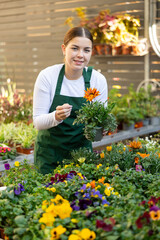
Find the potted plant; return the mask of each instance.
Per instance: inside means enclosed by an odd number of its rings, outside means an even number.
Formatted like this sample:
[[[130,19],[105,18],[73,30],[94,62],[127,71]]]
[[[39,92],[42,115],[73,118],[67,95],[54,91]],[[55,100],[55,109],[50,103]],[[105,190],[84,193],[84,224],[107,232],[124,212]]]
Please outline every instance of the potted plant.
[[[74,124],[84,124],[84,134],[86,138],[92,141],[98,141],[102,139],[103,135],[103,131],[104,131],[108,132],[109,130],[113,131],[116,129],[117,125],[115,116],[111,113],[112,110],[115,104],[116,103],[108,103],[107,105],[107,101],[103,103],[98,101],[93,101],[94,98],[99,95],[99,91],[98,91],[94,88],[90,88],[85,91],[85,95],[84,98],[86,98],[88,102],[83,105],[81,109],[77,112],[77,117],[73,123]]]
[[[106,9],[99,12],[96,16],[91,18],[92,19],[87,18],[85,8],[81,7],[75,9],[77,15],[80,20],[80,26],[87,28],[91,33],[93,37],[94,41],[93,51],[93,55],[103,55],[110,54],[114,55],[125,54],[133,54],[132,46],[136,47],[139,42],[138,35],[138,29],[140,26],[140,21],[138,17],[132,16],[128,14],[120,15],[116,15],[110,14],[110,10]],[[67,24],[71,27],[73,27],[73,17],[69,17],[65,22]]]

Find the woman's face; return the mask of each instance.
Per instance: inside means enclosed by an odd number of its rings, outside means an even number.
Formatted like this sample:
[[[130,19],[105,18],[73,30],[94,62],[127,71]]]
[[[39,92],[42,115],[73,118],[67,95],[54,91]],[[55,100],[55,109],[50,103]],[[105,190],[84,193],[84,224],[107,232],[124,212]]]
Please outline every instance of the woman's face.
[[[91,57],[92,51],[92,44],[91,40],[85,37],[75,37],[69,42],[67,46],[66,47],[63,43],[62,48],[62,50],[65,57],[65,64],[67,68],[71,68],[73,70],[82,70],[89,62]]]

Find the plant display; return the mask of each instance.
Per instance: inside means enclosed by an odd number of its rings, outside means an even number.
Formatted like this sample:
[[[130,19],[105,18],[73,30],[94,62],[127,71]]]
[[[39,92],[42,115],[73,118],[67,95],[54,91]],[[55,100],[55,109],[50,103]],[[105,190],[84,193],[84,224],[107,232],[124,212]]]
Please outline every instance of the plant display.
[[[108,105],[107,106],[107,101],[104,103],[94,100],[100,93],[94,88],[90,88],[85,91],[85,95],[84,97],[88,102],[82,106],[82,108],[78,111],[77,112],[77,117],[73,123],[74,124],[84,124],[84,133],[85,137],[93,142],[96,135],[96,130],[100,128],[102,128],[102,130],[109,131],[109,130],[113,131],[115,130],[117,126],[116,124],[116,120],[114,116],[111,112],[115,104],[113,103],[108,103]]]
[[[6,123],[23,121],[27,123],[29,121],[31,121],[32,117],[32,98],[33,97],[20,94],[16,88],[16,84],[11,82],[10,81],[7,85],[8,89],[6,91],[3,86],[1,89],[0,100],[0,122]]]
[[[160,168],[159,164],[160,160],[160,154],[153,145],[151,153],[142,141],[132,141],[125,145],[122,143],[115,145],[107,146],[103,151],[91,153],[85,148],[83,156],[82,149],[73,152],[70,162],[66,164],[64,159],[64,165],[58,166],[52,173],[44,175],[38,173],[35,167],[28,164],[26,160],[22,163],[16,161],[14,167],[10,168],[9,164],[5,163],[5,171],[1,179],[1,185],[6,186],[6,190],[0,191],[0,227],[4,229],[5,237],[10,239],[25,240],[43,239],[47,240],[60,239],[77,239],[81,240],[94,239],[100,240],[113,239],[122,240],[131,239],[154,240],[158,238],[160,232],[159,228],[160,216],[160,191],[159,187],[160,181],[159,176]],[[155,153],[157,160],[153,160]]]
[[[130,48],[129,53],[130,54],[136,54],[141,55],[145,50],[146,52],[146,39],[139,40],[139,36],[140,20],[138,17],[132,16],[128,14],[121,15],[115,14],[116,15],[111,14],[109,9],[106,9],[99,12],[96,16],[91,18],[87,18],[86,12],[85,8],[81,7],[80,8],[76,8],[75,10],[79,19],[80,20],[79,25],[88,29],[91,33],[93,37],[94,41],[94,42],[97,47],[96,49],[99,49],[98,48],[97,44],[101,44],[102,49],[99,52],[97,53],[102,54],[102,50],[105,52],[105,48],[104,44],[107,44],[114,48],[114,47],[118,47],[120,46]],[[71,27],[73,27],[73,23],[74,17],[68,17],[65,22],[67,24]]]
[[[9,159],[14,160],[16,158],[17,154],[16,150],[15,149],[11,149],[11,148],[3,144],[0,144],[0,161],[1,159],[4,160]]]

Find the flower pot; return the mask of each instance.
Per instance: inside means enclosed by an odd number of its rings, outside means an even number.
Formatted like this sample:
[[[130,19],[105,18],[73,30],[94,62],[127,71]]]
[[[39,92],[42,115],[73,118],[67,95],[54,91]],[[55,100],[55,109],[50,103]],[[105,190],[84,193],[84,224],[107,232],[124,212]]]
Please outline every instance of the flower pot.
[[[25,154],[32,154],[34,152],[34,148],[33,147],[31,148],[22,148],[22,153]]]
[[[130,55],[132,50],[132,47],[127,45],[123,45],[122,48],[122,55]]]
[[[96,134],[94,139],[94,143],[96,141],[101,141],[101,140],[103,137],[103,128],[101,127],[97,127],[96,130]]]
[[[150,120],[150,124],[153,125],[159,125],[160,123],[159,117],[157,116],[153,117],[151,117]]]
[[[112,46],[108,44],[104,44],[104,54],[107,55],[112,55]]]
[[[135,128],[139,128],[143,127],[143,121],[138,121],[140,122],[136,122],[134,126]]]
[[[124,130],[133,130],[134,128],[134,124],[132,124],[122,123],[123,129]]]
[[[149,124],[149,118],[145,118],[147,119],[143,119],[143,126],[148,126]]]
[[[115,55],[122,55],[122,46],[113,46],[112,49],[112,53],[113,57]]]

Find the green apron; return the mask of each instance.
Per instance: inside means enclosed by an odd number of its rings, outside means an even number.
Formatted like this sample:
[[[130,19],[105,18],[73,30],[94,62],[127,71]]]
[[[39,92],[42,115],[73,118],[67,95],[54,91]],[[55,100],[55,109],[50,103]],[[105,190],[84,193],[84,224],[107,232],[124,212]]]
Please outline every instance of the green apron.
[[[39,131],[35,145],[34,154],[34,164],[38,167],[38,171],[42,173],[42,174],[46,174],[51,172],[60,164],[61,164],[63,159],[70,159],[70,151],[84,147],[92,150],[92,143],[85,138],[83,134],[83,124],[77,125],[73,125],[73,122],[76,117],[75,111],[79,110],[84,102],[85,104],[87,100],[82,97],[72,97],[60,95],[61,88],[64,76],[65,70],[65,66],[64,64],[59,74],[54,98],[51,106],[49,112],[55,111],[57,106],[66,103],[72,105],[72,110],[70,116],[57,126],[49,129]],[[83,68],[83,73],[85,88],[86,91],[90,86],[90,80],[93,68],[89,67],[87,72]]]

